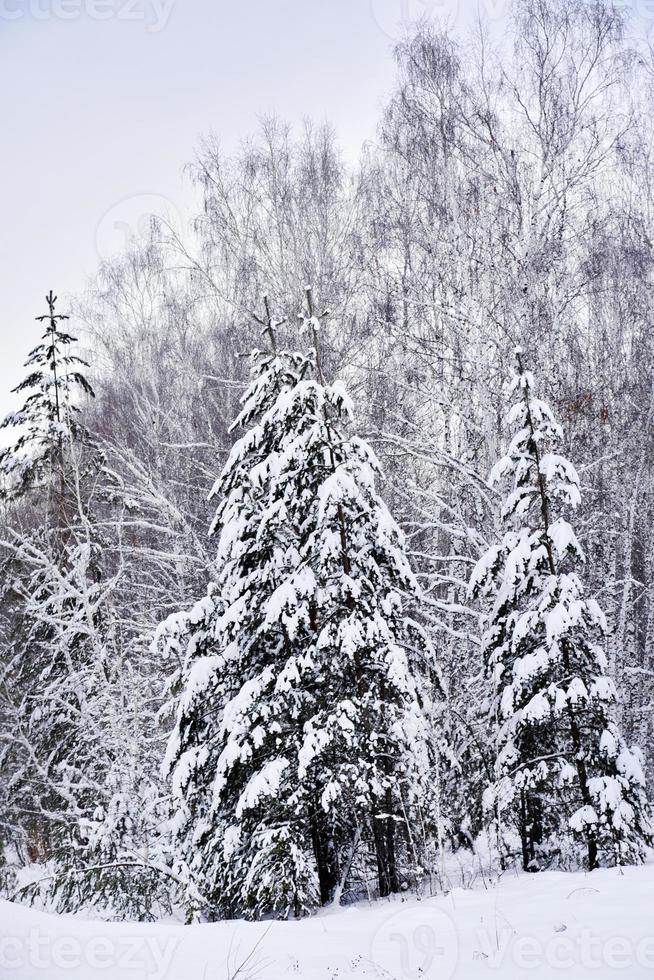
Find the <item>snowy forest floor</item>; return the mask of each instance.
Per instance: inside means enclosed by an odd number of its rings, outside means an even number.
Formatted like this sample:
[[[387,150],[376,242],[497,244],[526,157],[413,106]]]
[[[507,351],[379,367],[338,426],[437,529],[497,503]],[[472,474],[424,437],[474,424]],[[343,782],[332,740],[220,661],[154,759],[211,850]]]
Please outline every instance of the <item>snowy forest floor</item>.
[[[301,921],[248,923],[241,921],[187,926],[172,922],[154,924],[97,922],[74,916],[57,916],[12,903],[0,901],[0,977],[21,980],[205,980],[252,980],[382,978],[386,980],[467,980],[493,976],[506,980],[522,978],[591,977],[600,980],[626,975],[632,980],[654,976],[654,863],[642,867],[596,871],[591,874],[552,872],[529,875],[507,872],[494,885],[479,880],[473,888],[454,888],[448,895],[420,900],[410,897],[331,910]]]

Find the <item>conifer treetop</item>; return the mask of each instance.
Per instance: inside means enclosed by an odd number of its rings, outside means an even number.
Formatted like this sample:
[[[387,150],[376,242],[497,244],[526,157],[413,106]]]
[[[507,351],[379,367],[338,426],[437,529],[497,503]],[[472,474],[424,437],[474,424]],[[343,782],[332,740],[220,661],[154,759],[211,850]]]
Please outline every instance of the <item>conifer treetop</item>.
[[[0,476],[4,478],[3,496],[17,496],[39,483],[56,456],[61,456],[62,448],[66,441],[80,437],[82,429],[79,419],[79,397],[83,394],[94,398],[94,392],[81,369],[89,367],[88,363],[69,351],[78,338],[61,329],[61,324],[69,319],[68,315],[54,312],[57,297],[52,290],[45,297],[49,312],[35,318],[38,322],[47,324],[40,343],[30,351],[25,364],[32,371],[11,391],[17,394],[28,393],[19,411],[9,413],[0,424],[0,428],[20,428],[15,441],[0,453]]]

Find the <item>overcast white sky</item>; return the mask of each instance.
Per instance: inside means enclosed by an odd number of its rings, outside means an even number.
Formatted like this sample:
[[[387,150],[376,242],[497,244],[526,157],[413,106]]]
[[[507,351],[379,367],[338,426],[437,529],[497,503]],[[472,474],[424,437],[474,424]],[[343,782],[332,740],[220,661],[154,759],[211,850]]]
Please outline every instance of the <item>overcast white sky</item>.
[[[201,135],[213,129],[228,150],[255,128],[259,115],[274,112],[294,123],[306,116],[333,122],[347,156],[355,160],[362,142],[373,135],[380,109],[394,79],[393,44],[411,22],[427,13],[456,29],[466,27],[480,11],[499,39],[508,0],[0,0],[0,130],[3,139],[0,166],[0,416],[15,403],[6,392],[21,379],[23,359],[40,334],[33,317],[43,311],[43,295],[52,287],[62,298],[82,288],[101,256],[117,251],[147,211],[166,209],[183,216],[190,195],[181,174]],[[641,28],[653,26],[654,0],[615,0],[630,9]]]
[[[23,359],[40,334],[33,317],[43,311],[43,295],[52,287],[62,298],[80,289],[102,255],[118,249],[141,215],[168,203],[184,213],[183,166],[191,158],[199,136],[213,129],[229,149],[254,129],[259,115],[273,111],[294,123],[307,115],[332,121],[347,155],[355,159],[362,141],[371,136],[394,75],[392,46],[405,24],[428,12],[459,26],[474,14],[478,0],[0,0],[0,129],[3,146],[0,162],[2,233],[0,237],[0,415],[15,404],[6,392],[21,379]],[[507,0],[482,0],[485,14],[497,22]]]
[[[393,79],[392,45],[405,24],[428,11],[455,21],[477,0],[0,0],[0,127],[3,149],[0,159],[0,197],[2,221],[0,240],[0,415],[15,404],[7,392],[21,379],[23,359],[40,334],[33,317],[43,311],[43,295],[52,287],[62,298],[81,288],[102,254],[117,250],[141,215],[169,203],[182,213],[188,196],[181,173],[201,134],[214,130],[228,149],[254,129],[259,115],[273,111],[294,123],[306,116],[333,121],[347,155],[354,159],[363,140],[373,135],[379,110]],[[485,0],[493,14],[506,0]]]

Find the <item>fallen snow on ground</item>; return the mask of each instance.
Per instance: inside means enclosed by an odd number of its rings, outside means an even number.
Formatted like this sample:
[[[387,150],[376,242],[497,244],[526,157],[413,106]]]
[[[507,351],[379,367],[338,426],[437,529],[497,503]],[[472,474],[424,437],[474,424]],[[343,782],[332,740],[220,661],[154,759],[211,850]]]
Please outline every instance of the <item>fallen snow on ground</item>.
[[[505,980],[533,978],[654,978],[654,864],[643,867],[572,874],[549,872],[536,875],[505,874],[498,884],[453,890],[449,895],[422,900],[396,900],[333,910],[302,921],[253,923],[229,922],[201,925],[117,923],[90,921],[71,916],[56,916],[6,902],[0,902],[0,977],[29,980],[253,980],[382,978],[386,980],[472,980],[496,977]]]

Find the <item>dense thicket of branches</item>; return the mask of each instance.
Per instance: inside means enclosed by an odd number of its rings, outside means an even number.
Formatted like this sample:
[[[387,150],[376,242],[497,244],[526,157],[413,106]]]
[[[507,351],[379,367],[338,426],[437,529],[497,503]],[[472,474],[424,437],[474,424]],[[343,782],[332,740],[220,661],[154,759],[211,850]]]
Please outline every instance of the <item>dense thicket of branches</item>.
[[[654,172],[651,158],[653,70],[648,54],[631,50],[621,14],[605,2],[516,0],[510,42],[496,52],[481,31],[460,44],[426,23],[397,48],[397,82],[372,143],[355,169],[345,166],[331,129],[307,125],[299,135],[272,118],[229,160],[212,139],[202,144],[190,172],[198,194],[198,218],[184,238],[157,222],[149,239],[100,269],[95,285],[73,311],[97,399],[80,403],[79,432],[56,427],[57,453],[44,454],[38,484],[3,503],[0,623],[0,831],[11,858],[56,862],[45,874],[68,903],[128,895],[131,913],[150,916],[181,882],[169,852],[169,788],[160,768],[183,673],[184,636],[151,646],[159,622],[193,605],[215,575],[215,545],[206,534],[216,505],[206,500],[236,438],[230,431],[247,378],[241,354],[260,343],[260,327],[251,316],[265,293],[284,323],[277,326],[278,343],[294,350],[306,283],[331,313],[322,323],[321,358],[326,379],[343,378],[355,404],[355,430],[373,446],[385,475],[381,496],[406,535],[408,556],[422,590],[420,615],[449,689],[451,747],[461,769],[452,770],[439,830],[455,846],[472,843],[490,823],[481,798],[495,771],[495,745],[482,637],[487,613],[467,591],[471,569],[502,536],[500,494],[487,475],[508,444],[506,386],[517,345],[564,429],[561,452],[575,461],[582,493],[574,528],[585,557],[584,587],[606,612],[608,669],[619,694],[618,723],[627,742],[641,745],[649,774],[654,764],[654,300]],[[424,875],[438,874],[442,838],[422,865]],[[507,861],[516,847],[505,829],[492,839]],[[365,887],[368,872],[354,860],[351,865]],[[69,748],[53,744],[61,727]]]

